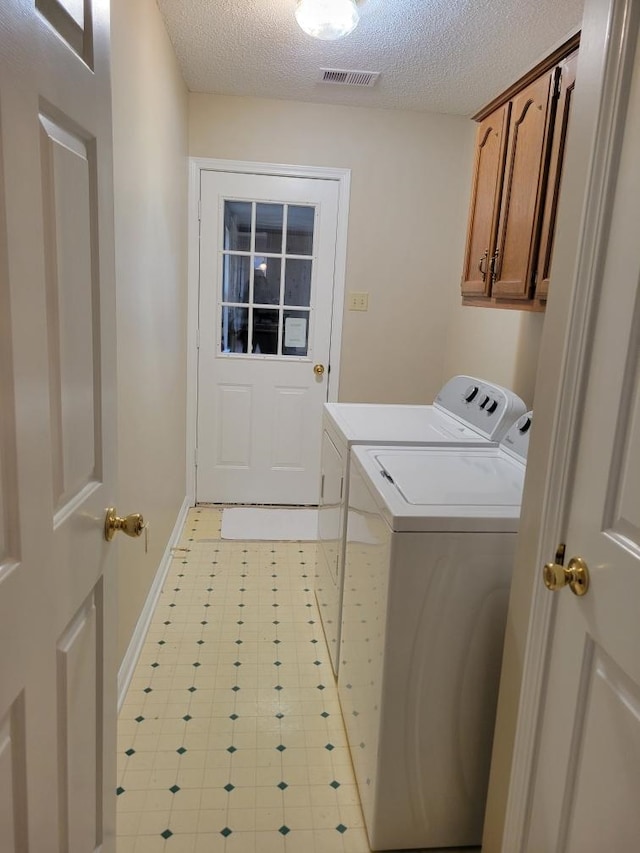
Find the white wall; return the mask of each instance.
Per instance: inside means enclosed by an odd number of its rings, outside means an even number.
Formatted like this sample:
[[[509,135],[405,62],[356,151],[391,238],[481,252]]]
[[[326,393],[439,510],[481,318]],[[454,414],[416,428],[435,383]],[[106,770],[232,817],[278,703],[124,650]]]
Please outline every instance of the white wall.
[[[444,360],[444,378],[460,373],[468,373],[479,376],[510,388],[523,398],[528,407],[532,406],[539,349],[544,319],[543,313],[471,306],[463,306],[457,294],[450,316]]]
[[[186,248],[187,176],[187,92],[155,0],[112,0],[113,98],[117,300],[119,490],[117,507],[121,514],[140,511],[150,523],[149,553],[145,555],[142,541],[120,541],[118,649],[122,660],[185,495]]]
[[[464,244],[474,128],[465,118],[416,112],[343,107],[273,100],[190,94],[190,155],[261,162],[350,168],[352,173],[346,289],[369,292],[369,312],[345,312],[340,389],[341,400],[397,402],[430,402],[443,380],[443,359],[452,295],[458,292]]]

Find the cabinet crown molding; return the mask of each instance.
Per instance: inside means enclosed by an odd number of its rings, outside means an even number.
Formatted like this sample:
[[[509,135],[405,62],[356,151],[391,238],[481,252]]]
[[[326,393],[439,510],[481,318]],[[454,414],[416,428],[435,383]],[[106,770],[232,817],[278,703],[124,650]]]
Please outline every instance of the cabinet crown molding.
[[[482,121],[498,108],[509,101],[520,91],[537,78],[555,66],[579,47],[581,33],[577,32],[517,80],[509,87],[471,117],[475,121]]]

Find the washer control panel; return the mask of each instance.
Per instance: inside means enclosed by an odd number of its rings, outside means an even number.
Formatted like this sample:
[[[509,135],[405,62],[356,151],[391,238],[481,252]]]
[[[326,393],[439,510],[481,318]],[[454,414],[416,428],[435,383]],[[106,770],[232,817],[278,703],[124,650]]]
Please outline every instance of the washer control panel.
[[[500,446],[511,454],[525,461],[527,458],[531,426],[532,426],[533,412],[529,411],[520,417],[512,427],[511,427],[502,441]]]
[[[518,396],[506,388],[480,379],[464,375],[458,375],[449,380],[442,388],[434,400],[434,406],[444,411],[494,441],[500,441],[515,421],[526,412],[526,406]]]

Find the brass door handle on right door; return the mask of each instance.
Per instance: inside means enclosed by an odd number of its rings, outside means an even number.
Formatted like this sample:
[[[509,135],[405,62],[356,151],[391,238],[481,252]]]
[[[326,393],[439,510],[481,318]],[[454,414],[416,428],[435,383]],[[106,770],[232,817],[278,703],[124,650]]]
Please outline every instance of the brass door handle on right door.
[[[569,562],[568,566],[566,567],[558,563],[546,563],[543,570],[543,580],[546,587],[551,591],[558,591],[568,586],[575,595],[580,596],[585,595],[589,588],[589,573],[587,564],[579,557],[573,557]]]

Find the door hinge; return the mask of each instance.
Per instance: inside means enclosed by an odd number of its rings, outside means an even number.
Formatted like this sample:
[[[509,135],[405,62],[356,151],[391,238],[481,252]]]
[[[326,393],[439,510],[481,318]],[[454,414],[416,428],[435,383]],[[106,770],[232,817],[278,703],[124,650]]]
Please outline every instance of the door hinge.
[[[196,468],[198,465],[198,447],[194,448],[194,464]]]
[[[344,480],[344,476],[342,476],[340,482],[340,501],[342,501],[343,495]]]
[[[325,475],[323,472],[321,475],[321,479],[320,498],[323,499],[324,497],[324,493]]]
[[[199,349],[200,347],[200,332],[199,327],[196,331],[196,348]]]
[[[198,201],[198,220],[201,221],[202,206],[202,202],[200,198]]]

